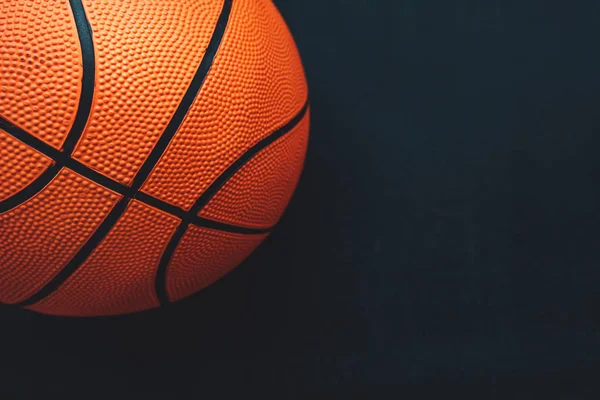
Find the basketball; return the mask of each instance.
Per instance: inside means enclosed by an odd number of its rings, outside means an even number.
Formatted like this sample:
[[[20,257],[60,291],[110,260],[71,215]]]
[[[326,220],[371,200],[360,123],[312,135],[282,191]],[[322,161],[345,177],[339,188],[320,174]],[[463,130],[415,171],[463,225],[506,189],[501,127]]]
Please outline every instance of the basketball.
[[[308,142],[309,122],[308,90],[302,63],[291,33],[271,0],[4,0],[0,5],[0,302],[47,314],[71,316],[123,315],[169,304],[188,296],[215,282],[242,262],[271,233],[291,199],[302,170]]]

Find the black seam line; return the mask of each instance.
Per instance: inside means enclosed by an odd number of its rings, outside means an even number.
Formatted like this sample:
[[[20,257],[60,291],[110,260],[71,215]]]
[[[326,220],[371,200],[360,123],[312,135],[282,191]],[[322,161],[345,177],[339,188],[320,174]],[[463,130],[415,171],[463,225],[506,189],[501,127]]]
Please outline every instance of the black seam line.
[[[133,195],[133,191],[131,191],[129,187],[99,173],[67,155],[38,138],[30,134],[2,118],[0,118],[0,128],[13,137],[42,154],[50,158],[55,161],[54,167],[66,167],[91,180],[103,186],[120,194],[127,195]],[[0,206],[0,213],[6,210]],[[56,171],[56,174],[60,171]]]
[[[16,207],[30,199],[38,193],[65,167],[94,182],[118,194],[135,199],[164,212],[175,216],[181,219],[186,218],[188,212],[183,209],[140,191],[136,193],[129,187],[95,171],[75,159],[62,157],[60,151],[56,149],[5,120],[0,117],[0,128],[12,136],[43,154],[55,160],[55,164],[51,166],[34,181],[15,196],[0,201],[0,213]],[[229,232],[253,234],[255,230],[221,223],[198,217],[191,219],[192,225],[211,227]]]
[[[177,217],[182,220],[188,219],[192,225],[228,232],[246,234],[246,235],[261,234],[269,231],[273,228],[263,229],[258,229],[228,224],[201,217],[197,215],[191,215],[189,212],[151,196],[143,192],[138,192],[134,198],[157,209]]]
[[[133,180],[132,187],[137,191],[143,184],[157,163],[177,131],[183,121],[201,88],[213,63],[226,29],[232,5],[232,0],[225,0],[223,6],[221,13],[217,22],[212,36],[199,67],[179,105],[164,132]]]
[[[136,197],[141,187],[157,163],[181,124],[195,99],[211,67],[225,32],[230,13],[233,0],[225,0],[210,41],[203,58],[185,94],[165,130],[142,166],[136,174],[129,189],[129,193],[120,199],[93,234],[61,271],[40,290],[29,298],[17,304],[19,306],[28,306],[36,303],[48,296],[61,286],[85,261],[111,230],[125,211],[132,198]],[[80,4],[80,0],[74,0],[73,3]],[[84,10],[82,16],[86,16]]]
[[[192,216],[189,222],[190,225],[194,225],[210,229],[228,232],[233,233],[237,233],[247,235],[259,235],[271,232],[274,227],[265,228],[261,229],[255,228],[249,228],[235,225],[231,225],[197,216]]]
[[[168,244],[163,253],[159,262],[155,278],[155,292],[160,306],[164,306],[170,303],[170,300],[167,293],[166,284],[166,279],[167,269],[175,251],[188,228],[189,224],[182,221],[179,225],[174,233],[171,237]]]
[[[52,293],[74,273],[81,264],[83,264],[88,257],[105,236],[108,231],[112,228],[125,211],[129,203],[130,199],[126,197],[122,197],[116,204],[108,215],[88,240],[79,250],[63,269],[62,269],[43,287],[39,291],[29,298],[13,305],[23,307],[32,305],[45,298]]]
[[[79,39],[82,56],[82,70],[83,74],[82,79],[81,93],[77,113],[69,134],[66,139],[63,145],[63,153],[70,155],[79,141],[88,121],[92,106],[94,96],[95,82],[95,53],[92,35],[92,29],[86,16],[81,0],[70,0],[70,3],[76,26]]]
[[[257,143],[247,151],[224,171],[207,189],[197,200],[190,210],[191,214],[198,214],[231,177],[237,172],[250,160],[259,152],[286,134],[299,124],[306,114],[309,106],[308,99],[302,108],[288,123],[272,133],[268,136]]]
[[[308,99],[299,113],[286,124],[257,143],[247,151],[224,171],[197,200],[183,219],[175,232],[171,238],[160,260],[155,280],[155,289],[160,305],[163,306],[170,303],[166,287],[166,278],[168,267],[175,251],[189,226],[197,218],[201,218],[203,226],[208,228],[221,230],[238,233],[265,234],[272,231],[273,227],[266,229],[256,229],[244,228],[236,226],[236,231],[227,230],[221,223],[204,219],[197,216],[229,179],[243,167],[248,162],[261,151],[292,130],[300,123],[308,112],[309,104]],[[240,231],[246,229],[248,231]]]
[[[20,140],[46,155],[50,155],[56,162],[26,187],[19,192],[1,202],[0,203],[0,213],[7,211],[29,200],[42,190],[60,171],[61,165],[65,165],[64,160],[70,157],[84,130],[88,120],[92,105],[94,95],[95,75],[95,57],[91,29],[80,0],[70,0],[79,40],[82,57],[82,79],[81,92],[75,118],[62,147],[62,152],[38,139],[38,146],[32,146],[29,139],[34,137],[22,131],[18,136],[14,134],[15,127],[7,121],[0,119],[0,127]]]
[[[16,194],[1,201],[0,202],[0,213],[12,209],[29,200],[42,190],[51,182],[61,169],[61,165],[55,163],[49,167],[31,183]]]

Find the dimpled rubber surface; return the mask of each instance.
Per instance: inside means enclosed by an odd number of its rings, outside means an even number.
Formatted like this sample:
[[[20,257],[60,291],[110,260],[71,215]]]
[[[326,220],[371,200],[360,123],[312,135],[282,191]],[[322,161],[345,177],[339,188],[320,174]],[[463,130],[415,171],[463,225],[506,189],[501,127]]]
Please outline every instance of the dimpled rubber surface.
[[[52,164],[52,160],[27,146],[0,129],[0,163],[0,202],[13,195],[19,192],[44,172],[46,168]]]
[[[180,0],[174,1],[138,0],[134,1],[112,0],[84,0],[83,4],[92,29],[96,56],[96,87],[92,109],[87,127],[79,144],[74,153],[74,157],[95,170],[124,183],[129,183],[148,155],[170,120],[188,87],[202,59],[205,49],[209,42],[222,7],[222,0]]]
[[[45,0],[5,0],[0,2],[0,115],[11,122],[57,148],[61,146],[73,123],[77,109],[82,77],[81,55],[77,33],[68,0],[58,0],[50,2]]]
[[[185,297],[214,282],[244,260],[265,239],[290,199],[301,171],[308,138],[307,88],[301,61],[287,26],[270,0],[187,0],[183,1],[65,0],[54,2],[16,0],[0,4],[0,68],[0,124],[7,131],[0,131],[0,199],[6,211],[0,213],[0,303],[14,304],[47,314],[81,316],[121,314],[143,310]],[[77,112],[77,122],[67,147],[63,142]],[[80,96],[82,78],[87,92]],[[135,193],[141,185],[146,194]]]
[[[4,303],[16,303],[35,293],[63,267],[93,232],[118,199],[119,196],[64,168],[47,187],[35,197],[15,208],[0,215],[0,301]]]
[[[199,214],[203,217],[230,224],[260,229],[268,228],[276,224],[292,196],[301,173],[308,142],[309,116],[308,113],[299,124],[285,135],[260,152],[233,175]]]
[[[214,179],[251,146],[293,118],[305,104],[307,97],[307,88],[302,65],[293,39],[286,25],[271,0],[235,0],[224,37],[210,72],[192,107],[165,153],[144,186],[143,191],[187,210]]]
[[[29,308],[44,313],[77,316],[86,316],[128,313],[158,306],[158,302],[154,288],[154,281],[157,265],[164,249],[179,222],[175,217],[165,214],[139,202],[133,201],[111,232],[82,266],[54,293]]]
[[[167,271],[167,292],[171,302],[187,296],[209,285],[229,272],[250,255],[259,244],[266,238],[267,234],[259,235],[244,235],[224,232],[192,226],[186,232],[173,256]]]

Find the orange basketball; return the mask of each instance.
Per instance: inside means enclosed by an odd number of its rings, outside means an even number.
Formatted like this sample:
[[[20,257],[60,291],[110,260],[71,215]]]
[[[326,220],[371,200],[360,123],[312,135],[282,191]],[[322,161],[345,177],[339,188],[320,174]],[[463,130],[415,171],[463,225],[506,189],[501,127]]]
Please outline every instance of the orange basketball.
[[[301,172],[307,146],[309,126],[307,87],[301,61],[289,30],[271,0],[3,0],[0,9],[0,302],[50,314],[81,316],[120,314],[144,310],[181,299],[212,283],[244,260],[269,234],[289,202]]]

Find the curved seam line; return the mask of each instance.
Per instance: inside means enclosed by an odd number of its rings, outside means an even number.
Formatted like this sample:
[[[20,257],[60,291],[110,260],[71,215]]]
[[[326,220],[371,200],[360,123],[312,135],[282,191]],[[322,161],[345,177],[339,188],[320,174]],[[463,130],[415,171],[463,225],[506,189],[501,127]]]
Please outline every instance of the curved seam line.
[[[134,193],[131,188],[88,167],[75,159],[69,158],[61,161],[54,158],[60,151],[50,146],[19,128],[0,118],[0,128],[13,137],[44,155],[48,156],[54,163],[50,166],[33,182],[19,192],[22,193],[28,190],[33,190],[24,201],[13,201],[14,195],[0,202],[0,214],[22,205],[38,193],[64,168],[71,170],[97,184],[120,195],[132,197],[141,202],[173,216],[182,219],[188,214],[183,208],[173,205],[153,196],[141,191]],[[44,174],[49,174],[46,178],[48,182],[39,189],[36,187],[43,182],[42,179]],[[191,223],[200,226],[204,226],[203,220],[197,219]],[[234,230],[236,225],[227,225],[229,230]],[[47,172],[56,168],[57,171]],[[209,225],[213,220],[207,220]],[[13,204],[9,204],[12,200]]]
[[[195,100],[209,72],[218,51],[228,23],[233,0],[225,0],[210,41],[198,68],[189,86],[179,104],[169,123],[142,166],[138,171],[125,195],[120,199],[86,242],[66,265],[48,282],[39,290],[29,298],[15,304],[19,306],[28,306],[34,304],[47,297],[62,285],[86,260],[114,227],[129,205],[130,201],[138,197],[138,193],[177,131]],[[71,0],[71,4],[81,5],[81,0]],[[85,12],[80,16],[85,17]]]
[[[56,150],[51,158],[57,163],[48,168],[26,187],[11,196],[0,203],[0,213],[6,212],[29,200],[43,190],[49,182],[55,178],[65,164],[64,160],[70,157],[85,128],[90,114],[94,96],[95,76],[95,56],[90,24],[87,20],[80,0],[70,0],[74,20],[80,45],[82,66],[81,89],[78,106],[74,120],[62,146],[62,151],[54,149],[51,145],[46,146]],[[14,125],[7,121],[0,119],[1,125]],[[26,136],[30,135],[23,130]]]
[[[155,279],[155,290],[161,306],[170,303],[166,285],[168,268],[175,251],[189,226],[195,218],[199,218],[204,221],[208,221],[198,215],[201,211],[227,182],[233,176],[256,155],[280,138],[287,134],[300,124],[308,112],[309,104],[308,99],[298,114],[292,118],[289,122],[260,141],[250,148],[223,172],[196,201],[180,224],[171,238],[160,260]],[[273,227],[265,230],[252,230],[257,234],[265,234],[271,231]],[[210,229],[214,226],[219,226],[220,222],[211,221],[212,226],[206,227]]]
[[[42,191],[59,173],[62,167],[62,166],[54,162],[49,166],[33,181],[13,195],[1,201],[0,202],[0,213],[8,211],[19,206],[20,205],[25,203]]]

